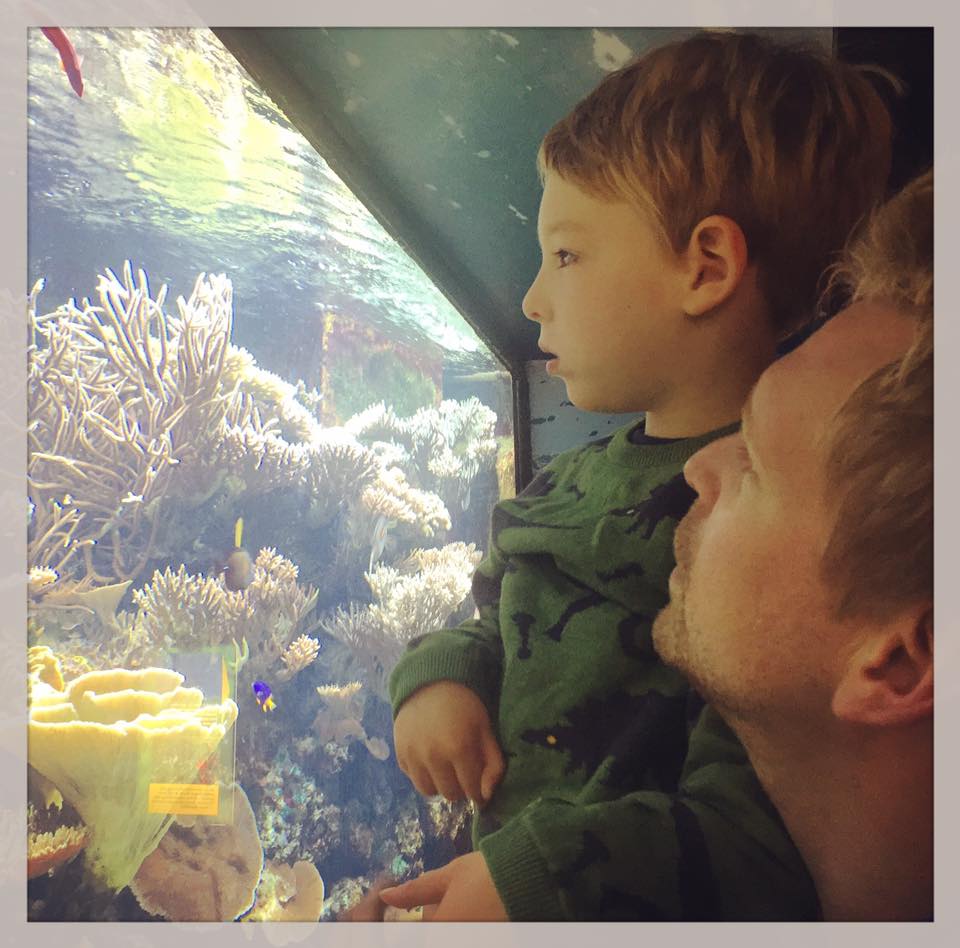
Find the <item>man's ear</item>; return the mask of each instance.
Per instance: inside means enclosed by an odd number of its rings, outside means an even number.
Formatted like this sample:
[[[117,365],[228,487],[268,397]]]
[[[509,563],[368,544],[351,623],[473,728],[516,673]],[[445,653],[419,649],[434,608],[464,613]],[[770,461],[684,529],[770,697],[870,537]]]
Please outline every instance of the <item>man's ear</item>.
[[[729,298],[739,285],[748,266],[748,252],[746,239],[739,225],[731,218],[720,215],[710,215],[699,222],[693,230],[685,252],[683,311],[690,316],[699,316],[715,308]]]
[[[854,723],[882,726],[908,725],[933,714],[934,669],[933,664],[933,619],[932,606],[928,604],[910,611],[867,637],[849,658],[832,700],[832,712],[840,719]]]

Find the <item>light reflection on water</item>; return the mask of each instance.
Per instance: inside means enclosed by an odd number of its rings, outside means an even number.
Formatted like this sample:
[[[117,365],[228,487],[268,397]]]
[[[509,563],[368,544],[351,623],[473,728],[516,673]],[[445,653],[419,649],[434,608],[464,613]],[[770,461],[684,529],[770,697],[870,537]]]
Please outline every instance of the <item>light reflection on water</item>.
[[[493,361],[469,326],[259,89],[212,34],[206,29],[72,29],[67,31],[83,61],[84,93],[82,100],[71,91],[53,46],[35,29],[29,40],[29,286],[41,275],[48,279],[40,307],[49,311],[68,298],[92,295],[98,273],[129,258],[149,271],[152,283],[168,282],[171,296],[188,295],[198,272],[226,272],[234,284],[236,343],[255,349],[260,363],[291,378],[306,371],[319,317],[329,311],[356,317],[391,337],[417,345],[428,339],[442,346],[444,363],[470,369],[494,367]]]

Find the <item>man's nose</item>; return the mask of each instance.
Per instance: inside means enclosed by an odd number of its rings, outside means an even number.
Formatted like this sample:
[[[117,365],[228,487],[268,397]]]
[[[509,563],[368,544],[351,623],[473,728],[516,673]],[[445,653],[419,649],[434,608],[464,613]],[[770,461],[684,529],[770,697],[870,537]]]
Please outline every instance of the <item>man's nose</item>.
[[[714,503],[719,492],[721,461],[726,451],[732,445],[733,437],[725,437],[706,445],[689,458],[683,467],[683,474],[689,485],[697,492],[700,503],[708,507]]]

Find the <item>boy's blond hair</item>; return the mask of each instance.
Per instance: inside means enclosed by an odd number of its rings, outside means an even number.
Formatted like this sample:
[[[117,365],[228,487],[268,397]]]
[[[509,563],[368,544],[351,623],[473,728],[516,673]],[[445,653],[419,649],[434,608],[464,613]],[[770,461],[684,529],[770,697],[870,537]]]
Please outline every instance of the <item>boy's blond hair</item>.
[[[933,597],[933,177],[931,171],[916,179],[871,217],[852,242],[832,281],[847,287],[851,302],[868,299],[886,302],[917,318],[917,337],[907,353],[863,381],[840,409],[832,429],[826,476],[836,512],[835,524],[821,563],[825,581],[837,591],[836,612],[839,619],[853,616],[888,617]]]
[[[742,228],[773,323],[782,336],[813,316],[819,277],[843,245],[855,222],[883,197],[890,165],[892,123],[887,108],[865,73],[872,69],[897,82],[883,70],[846,64],[814,50],[777,43],[755,33],[705,32],[651,51],[609,76],[546,134],[537,156],[540,176],[550,170],[599,197],[628,201],[648,210],[674,252],[683,252],[697,223],[713,213],[728,216]]]

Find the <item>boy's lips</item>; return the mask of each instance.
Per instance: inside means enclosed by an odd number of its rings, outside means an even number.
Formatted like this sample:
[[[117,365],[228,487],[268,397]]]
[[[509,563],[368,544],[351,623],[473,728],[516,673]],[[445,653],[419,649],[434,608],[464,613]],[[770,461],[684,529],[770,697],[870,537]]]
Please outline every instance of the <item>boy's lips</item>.
[[[555,374],[558,363],[558,359],[554,352],[548,349],[540,342],[537,347],[548,357],[544,367],[548,375]]]

